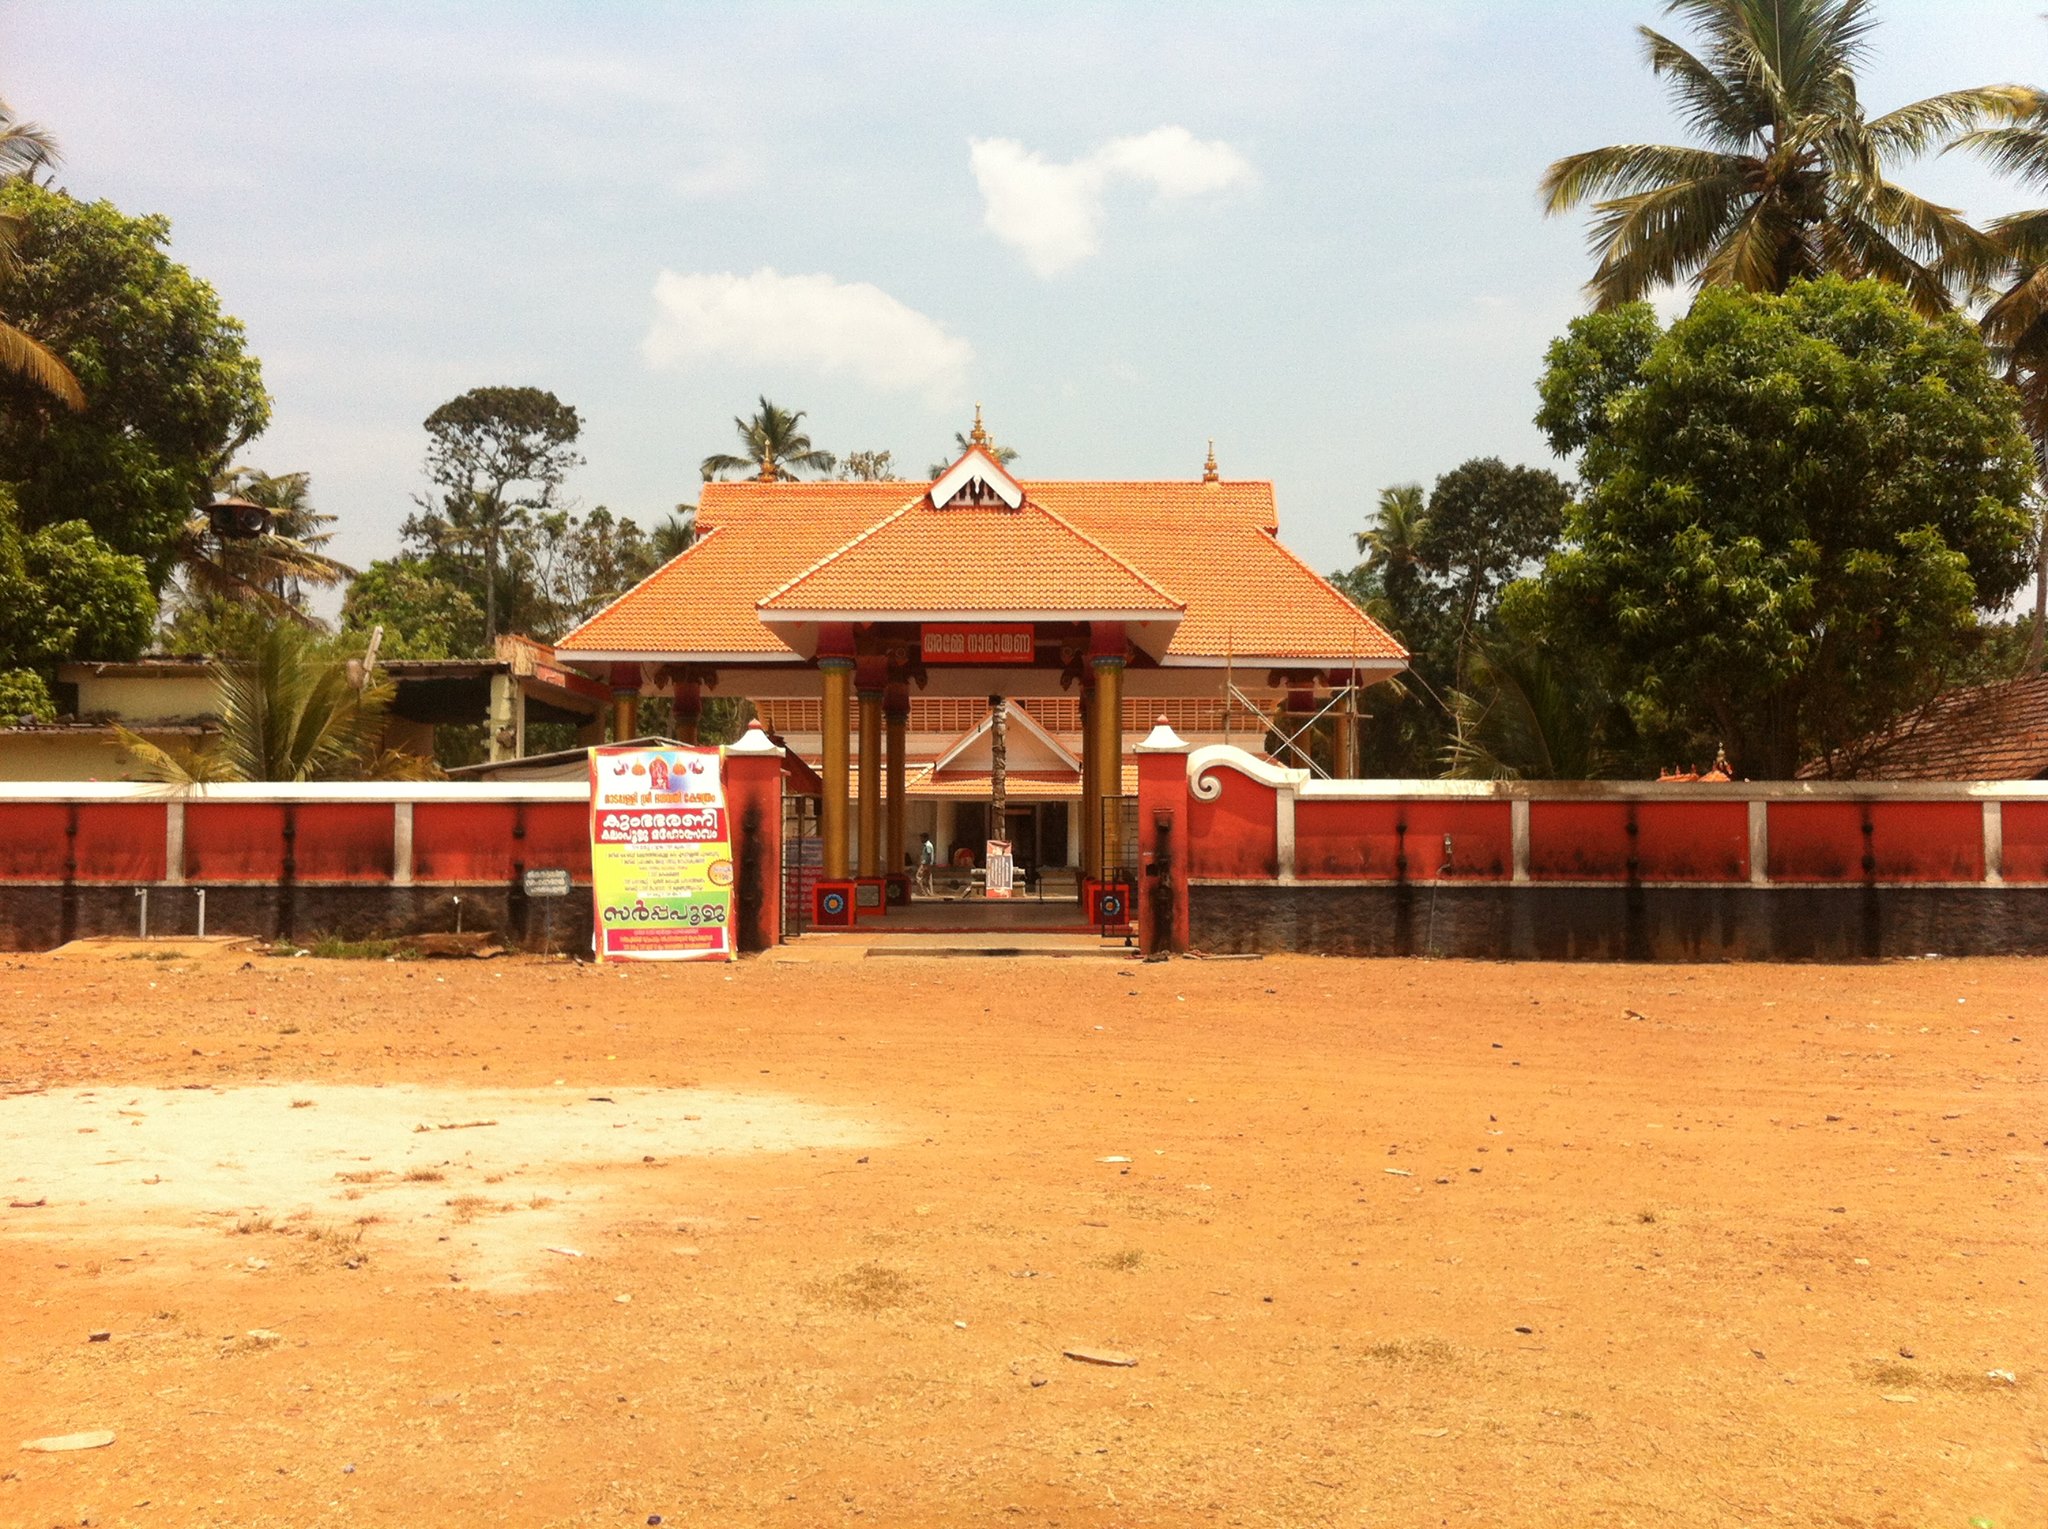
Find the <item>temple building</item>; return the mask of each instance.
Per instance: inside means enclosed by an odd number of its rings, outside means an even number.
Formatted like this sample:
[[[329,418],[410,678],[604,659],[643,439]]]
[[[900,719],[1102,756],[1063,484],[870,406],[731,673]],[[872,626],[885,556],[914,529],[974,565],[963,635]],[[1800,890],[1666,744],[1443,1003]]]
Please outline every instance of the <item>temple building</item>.
[[[989,837],[1008,838],[1020,867],[1071,867],[1086,879],[1128,873],[1135,744],[1162,715],[1184,739],[1261,749],[1316,727],[1322,768],[1353,774],[1361,692],[1404,668],[1403,647],[1281,543],[1272,483],[1222,479],[1212,452],[1201,476],[1175,482],[1016,479],[992,455],[978,414],[968,451],[934,482],[775,481],[771,464],[761,479],[703,485],[694,545],[560,642],[561,658],[612,678],[619,737],[636,733],[638,697],[672,695],[678,733],[687,740],[706,696],[745,696],[769,730],[817,770],[826,878],[899,879],[926,833],[946,865],[978,858]],[[1000,698],[1007,759],[1004,822],[992,823],[995,699]]]

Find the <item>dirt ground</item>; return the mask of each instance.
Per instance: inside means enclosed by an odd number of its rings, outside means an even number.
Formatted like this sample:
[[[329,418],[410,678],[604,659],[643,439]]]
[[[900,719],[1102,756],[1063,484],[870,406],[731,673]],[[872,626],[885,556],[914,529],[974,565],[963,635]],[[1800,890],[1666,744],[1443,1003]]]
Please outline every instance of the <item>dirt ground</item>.
[[[424,964],[232,957],[0,961],[0,1524],[1014,1525],[2035,1526],[2048,1522],[2048,1119],[2043,1112],[2048,964],[1977,960],[1828,968],[908,959],[599,970],[531,960]],[[104,1428],[114,1443],[76,1452],[17,1452],[16,1443]],[[1120,1351],[1133,1368],[1066,1359],[1067,1348]]]

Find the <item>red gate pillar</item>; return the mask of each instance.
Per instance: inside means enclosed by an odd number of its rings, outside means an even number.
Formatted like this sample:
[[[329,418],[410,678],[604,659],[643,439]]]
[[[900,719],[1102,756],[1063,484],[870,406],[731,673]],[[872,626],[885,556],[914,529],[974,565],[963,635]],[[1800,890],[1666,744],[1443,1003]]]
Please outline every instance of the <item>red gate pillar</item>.
[[[783,749],[770,741],[758,720],[751,723],[743,739],[725,749],[724,774],[736,872],[734,948],[750,953],[773,949],[781,939],[782,908]]]
[[[1189,944],[1187,808],[1187,757],[1191,748],[1162,718],[1138,746],[1138,937],[1140,949],[1148,955],[1163,951],[1186,952]]]

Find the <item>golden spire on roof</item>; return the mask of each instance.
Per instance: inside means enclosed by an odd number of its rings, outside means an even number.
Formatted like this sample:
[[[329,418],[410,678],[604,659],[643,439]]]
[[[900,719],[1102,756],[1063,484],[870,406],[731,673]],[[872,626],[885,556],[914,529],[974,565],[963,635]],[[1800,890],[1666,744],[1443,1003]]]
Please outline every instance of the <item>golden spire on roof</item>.
[[[1208,451],[1202,479],[1203,483],[1216,483],[1220,481],[1218,466],[1215,455],[1213,437],[1208,441]]]
[[[981,403],[976,402],[974,422],[969,439],[971,444],[987,450],[991,448],[992,442],[983,424]]]

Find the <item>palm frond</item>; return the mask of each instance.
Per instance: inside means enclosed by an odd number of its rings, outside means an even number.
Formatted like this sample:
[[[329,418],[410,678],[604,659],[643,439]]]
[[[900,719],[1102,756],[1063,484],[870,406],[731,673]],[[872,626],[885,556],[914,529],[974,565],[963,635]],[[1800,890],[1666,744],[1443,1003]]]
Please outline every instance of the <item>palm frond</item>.
[[[742,471],[758,465],[747,458],[724,453],[716,453],[704,458],[699,467],[703,478],[708,483],[724,473]]]
[[[1642,299],[1660,285],[1677,282],[1708,258],[1732,221],[1739,217],[1745,198],[1753,199],[1745,177],[1727,177],[1682,183],[1598,204],[1588,235],[1588,244],[1600,258],[1593,278],[1586,284],[1597,308],[1606,309]]]
[[[87,400],[80,385],[68,365],[54,352],[15,326],[0,320],[0,370],[12,372],[37,385],[74,411],[85,410]]]
[[[1648,27],[1639,27],[1650,67],[1655,75],[1667,78],[1672,94],[1677,98],[1681,118],[1708,139],[1733,152],[1754,144],[1770,123],[1732,83],[1682,45]]]
[[[1755,162],[1744,156],[1681,146],[1646,144],[1621,144],[1584,152],[1555,161],[1545,173],[1541,185],[1546,215],[1564,212],[1596,198],[1623,197],[1681,185],[1744,175]]]
[[[2027,86],[1997,85],[1952,91],[1932,96],[1870,119],[1863,128],[1881,154],[1920,154],[1959,134],[1968,134],[1982,121],[2030,112],[2042,101],[2041,93]]]
[[[2003,127],[1979,129],[1960,135],[1943,152],[1961,149],[1980,155],[1997,171],[2040,183],[2048,183],[2048,97],[2043,99],[2018,120]]]

